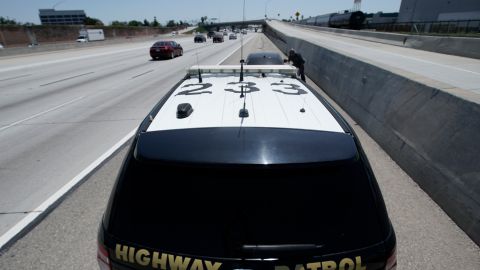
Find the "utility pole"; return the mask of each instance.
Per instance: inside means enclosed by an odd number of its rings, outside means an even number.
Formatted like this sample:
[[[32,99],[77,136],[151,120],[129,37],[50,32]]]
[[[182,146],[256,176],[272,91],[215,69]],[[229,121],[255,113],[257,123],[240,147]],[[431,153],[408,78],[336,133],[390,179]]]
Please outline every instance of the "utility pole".
[[[360,11],[361,9],[361,0],[354,0],[354,4],[353,11]]]
[[[265,10],[264,15],[265,13],[265,19],[267,19],[268,18],[267,13],[267,9],[268,5],[271,0],[267,0],[265,3]]]

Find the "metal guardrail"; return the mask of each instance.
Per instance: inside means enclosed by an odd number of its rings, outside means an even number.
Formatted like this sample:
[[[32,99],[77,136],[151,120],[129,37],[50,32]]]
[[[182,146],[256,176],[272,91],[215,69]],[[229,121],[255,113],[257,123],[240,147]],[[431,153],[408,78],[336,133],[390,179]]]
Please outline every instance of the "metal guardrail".
[[[442,21],[420,22],[391,23],[387,23],[367,24],[366,27],[368,29],[375,29],[376,31],[391,32],[406,32],[414,34],[444,34],[442,35],[455,34],[472,36],[476,36],[480,37],[480,20],[464,20],[460,21]]]

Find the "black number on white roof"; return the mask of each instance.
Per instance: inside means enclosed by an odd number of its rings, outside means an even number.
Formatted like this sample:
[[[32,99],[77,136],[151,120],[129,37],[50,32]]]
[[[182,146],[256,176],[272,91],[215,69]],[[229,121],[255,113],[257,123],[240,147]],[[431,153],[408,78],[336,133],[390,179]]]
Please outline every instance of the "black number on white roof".
[[[181,95],[192,95],[207,94],[212,94],[212,91],[203,91],[200,90],[204,90],[209,88],[213,86],[212,85],[211,83],[198,83],[196,84],[187,84],[183,86],[182,87],[182,88],[186,88],[194,86],[198,86],[199,88],[182,91],[177,94],[176,95],[176,96]],[[200,91],[202,92],[196,92],[199,91]]]
[[[304,90],[298,85],[294,84],[282,83],[273,83],[270,85],[275,86],[284,86],[284,89],[282,90],[274,89],[272,89],[273,91],[281,93],[288,95],[299,95],[306,94],[308,93]],[[291,90],[295,90],[295,92],[285,91],[283,90]]]
[[[240,88],[242,84],[244,88],[243,91],[245,93],[250,93],[258,91],[260,91],[260,89],[256,87],[253,87],[257,84],[256,83],[250,82],[231,82],[227,84],[230,85],[235,85],[239,88],[238,90],[230,89],[224,89],[225,91],[230,92],[237,93],[241,93],[241,89]]]

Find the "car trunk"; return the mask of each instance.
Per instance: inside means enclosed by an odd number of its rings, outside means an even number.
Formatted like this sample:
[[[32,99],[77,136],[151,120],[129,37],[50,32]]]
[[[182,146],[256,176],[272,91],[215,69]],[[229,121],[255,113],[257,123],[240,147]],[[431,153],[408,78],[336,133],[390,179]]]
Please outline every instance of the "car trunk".
[[[167,254],[165,264],[167,269],[198,270],[212,270],[216,262],[220,263],[222,269],[259,269],[296,270],[296,265],[317,266],[325,262],[324,270],[329,265],[339,267],[342,262],[345,269],[349,265],[361,269],[368,264],[368,269],[379,269],[384,265],[385,253],[382,243],[386,230],[379,220],[377,208],[367,174],[360,160],[333,164],[318,164],[287,166],[246,166],[178,165],[156,162],[139,162],[132,156],[116,190],[107,230],[111,259],[118,269],[144,269],[141,263],[149,262],[144,266],[153,268],[154,255],[159,261],[163,254]],[[181,261],[185,268],[178,266]],[[190,258],[188,264],[183,260]]]

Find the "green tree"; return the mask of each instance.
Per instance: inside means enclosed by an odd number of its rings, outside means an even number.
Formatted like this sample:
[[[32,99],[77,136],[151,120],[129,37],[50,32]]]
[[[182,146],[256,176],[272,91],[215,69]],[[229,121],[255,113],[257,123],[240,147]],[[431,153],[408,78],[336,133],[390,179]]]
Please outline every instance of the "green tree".
[[[143,24],[143,26],[150,26],[150,22],[146,19],[144,19]]]
[[[201,19],[201,23],[204,24],[205,24],[206,20],[207,22],[208,17],[206,16],[202,16]]]
[[[174,20],[170,20],[168,21],[166,26],[169,27],[175,27],[176,25],[175,21]]]
[[[156,17],[154,17],[154,19],[151,25],[153,27],[159,27],[160,26],[159,22],[158,22]]]
[[[102,21],[96,18],[92,18],[87,16],[84,21],[84,24],[87,25],[98,25],[102,26],[104,25]]]
[[[13,19],[5,18],[0,16],[0,25],[18,25],[18,23]]]
[[[137,26],[141,26],[144,24],[141,22],[136,20],[132,20],[128,22],[128,26],[139,27]]]
[[[117,21],[112,21],[111,26],[127,26],[128,23],[127,22]]]

